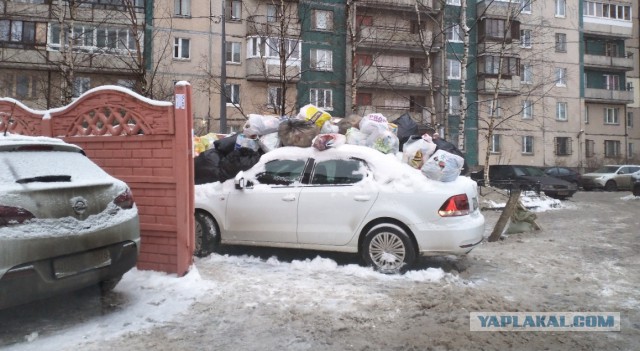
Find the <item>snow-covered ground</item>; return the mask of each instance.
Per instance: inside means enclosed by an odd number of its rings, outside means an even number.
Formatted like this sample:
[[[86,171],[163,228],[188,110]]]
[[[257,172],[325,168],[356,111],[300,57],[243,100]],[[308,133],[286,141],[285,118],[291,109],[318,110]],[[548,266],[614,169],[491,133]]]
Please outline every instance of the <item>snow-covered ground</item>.
[[[415,269],[402,276],[380,274],[359,265],[356,258],[350,255],[268,249],[235,248],[196,261],[189,274],[181,278],[163,273],[134,270],[126,274],[113,293],[101,297],[94,289],[0,311],[0,347],[9,350],[141,350],[259,350],[285,349],[290,350],[446,350],[473,349],[500,350],[581,349],[640,350],[640,295],[636,292],[640,282],[640,261],[636,258],[640,248],[640,199],[625,192],[581,192],[563,202],[529,195],[523,202],[535,212],[542,231],[508,235],[500,241],[481,245],[464,258],[447,257],[423,259]],[[621,332],[469,332],[469,311],[604,311],[621,312]],[[500,206],[507,199],[484,189],[483,207]],[[501,212],[484,210],[487,221],[487,236]]]

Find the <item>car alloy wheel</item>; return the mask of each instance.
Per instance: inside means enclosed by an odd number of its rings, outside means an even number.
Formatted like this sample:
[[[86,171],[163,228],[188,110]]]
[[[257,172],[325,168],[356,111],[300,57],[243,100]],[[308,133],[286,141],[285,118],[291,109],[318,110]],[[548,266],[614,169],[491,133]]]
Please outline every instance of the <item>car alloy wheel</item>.
[[[364,241],[363,257],[366,263],[372,266],[377,270],[383,273],[391,274],[404,272],[408,269],[415,259],[415,251],[411,240],[404,230],[394,225],[385,225],[372,228],[367,234]]]
[[[198,257],[204,257],[218,250],[220,239],[219,231],[214,219],[210,215],[200,212],[196,212],[195,217],[195,242],[194,255]]]

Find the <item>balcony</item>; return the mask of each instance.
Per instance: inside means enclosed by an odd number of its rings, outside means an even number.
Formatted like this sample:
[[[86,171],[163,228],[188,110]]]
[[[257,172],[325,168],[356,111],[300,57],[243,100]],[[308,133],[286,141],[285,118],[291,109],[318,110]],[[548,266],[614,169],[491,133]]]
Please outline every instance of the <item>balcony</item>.
[[[392,11],[402,11],[415,13],[416,9],[416,0],[361,0],[356,2],[355,2],[358,8],[368,8]],[[436,13],[441,10],[441,0],[421,0],[422,5],[417,8],[424,13]]]
[[[396,67],[374,66],[364,66],[358,68],[359,73],[358,83],[358,87],[369,88],[403,90],[412,90],[430,88],[432,84],[424,73],[411,73],[408,67]]]
[[[387,27],[363,26],[359,33],[359,39],[361,42],[357,48],[381,49],[415,53],[419,52],[423,52],[423,47],[421,43],[420,34],[410,32],[402,29]],[[441,45],[434,40],[433,32],[426,29],[423,33],[424,47],[430,51],[438,51]]]
[[[596,88],[586,88],[584,97],[587,102],[605,103],[622,104],[626,104],[633,103],[634,99],[633,95],[633,91],[621,90],[595,89]]]
[[[298,23],[297,19],[289,18],[286,19],[286,27],[283,35],[280,27],[281,23],[279,21],[273,22],[269,22],[266,20],[266,16],[257,16],[249,16],[246,21],[247,24],[246,31],[247,36],[259,36],[282,37],[299,37],[301,28],[300,23]]]
[[[280,81],[281,73],[279,61],[277,58],[254,57],[252,58],[247,58],[246,63],[246,80],[258,81],[275,82]],[[285,78],[287,82],[299,82],[301,70],[300,67],[300,61],[292,60],[287,64]]]
[[[632,22],[628,21],[612,20],[597,18],[593,18],[584,16],[584,34],[592,34],[614,38],[630,39],[633,35],[633,29]]]
[[[626,57],[617,57],[601,55],[596,55],[587,53],[584,57],[584,63],[586,67],[611,70],[622,71],[629,71],[633,70],[634,66],[633,58],[630,54]]]
[[[519,76],[510,76],[508,77],[501,77],[499,86],[498,90],[498,94],[502,96],[515,96],[520,94],[520,89],[521,85]],[[496,88],[498,84],[498,78],[494,76],[480,76],[478,80],[478,94],[495,94]]]

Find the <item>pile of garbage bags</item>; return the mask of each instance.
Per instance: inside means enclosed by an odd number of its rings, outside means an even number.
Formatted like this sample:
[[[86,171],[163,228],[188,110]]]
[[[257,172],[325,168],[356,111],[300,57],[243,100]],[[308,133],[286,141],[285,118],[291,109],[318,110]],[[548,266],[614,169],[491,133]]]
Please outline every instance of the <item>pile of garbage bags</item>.
[[[313,105],[307,105],[301,108],[297,116],[288,118],[250,114],[241,133],[230,135],[216,140],[210,135],[198,138],[203,144],[209,142],[206,147],[196,144],[195,173],[195,184],[201,184],[231,179],[239,172],[250,168],[257,163],[261,155],[282,146],[313,147],[321,151],[344,144],[351,144],[367,146],[383,153],[401,155],[404,162],[420,170],[428,178],[445,182],[455,180],[466,167],[463,155],[454,145],[436,136],[432,138],[433,133],[418,135],[418,125],[406,114],[390,123],[381,113],[372,113],[362,117],[353,115],[334,123],[330,114]]]

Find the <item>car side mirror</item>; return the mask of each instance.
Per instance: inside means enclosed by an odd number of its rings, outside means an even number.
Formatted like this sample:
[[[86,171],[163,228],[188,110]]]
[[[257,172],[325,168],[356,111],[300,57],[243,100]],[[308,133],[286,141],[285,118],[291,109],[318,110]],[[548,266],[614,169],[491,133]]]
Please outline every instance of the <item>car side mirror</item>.
[[[236,190],[237,189],[241,190],[245,188],[246,184],[245,178],[244,177],[244,173],[245,172],[241,171],[235,176],[234,182]]]

